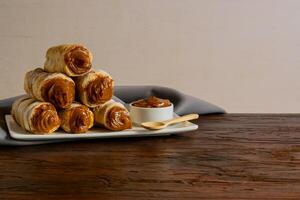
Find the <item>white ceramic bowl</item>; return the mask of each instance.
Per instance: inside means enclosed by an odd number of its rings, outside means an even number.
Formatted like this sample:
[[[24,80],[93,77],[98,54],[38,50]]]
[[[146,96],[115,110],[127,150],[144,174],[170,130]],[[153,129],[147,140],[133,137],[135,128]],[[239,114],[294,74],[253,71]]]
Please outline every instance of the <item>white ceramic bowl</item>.
[[[136,124],[139,125],[144,122],[153,121],[161,121],[168,120],[173,118],[173,104],[167,107],[155,108],[149,108],[133,106],[132,104],[129,104],[129,108],[131,119],[135,125]]]

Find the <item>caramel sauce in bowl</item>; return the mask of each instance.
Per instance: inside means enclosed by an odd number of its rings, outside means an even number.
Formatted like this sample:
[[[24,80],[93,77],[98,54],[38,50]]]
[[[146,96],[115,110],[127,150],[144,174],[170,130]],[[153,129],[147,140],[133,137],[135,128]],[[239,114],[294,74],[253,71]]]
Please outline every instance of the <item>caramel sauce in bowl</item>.
[[[130,114],[132,120],[135,125],[139,125],[144,122],[155,121],[163,121],[172,119],[174,110],[173,105],[168,99],[162,99],[152,96],[148,98],[135,101],[129,104],[129,108]]]
[[[171,102],[167,99],[161,99],[154,96],[150,96],[149,98],[145,99],[143,99],[133,102],[132,105],[137,107],[152,108],[156,108],[167,107],[171,106]]]

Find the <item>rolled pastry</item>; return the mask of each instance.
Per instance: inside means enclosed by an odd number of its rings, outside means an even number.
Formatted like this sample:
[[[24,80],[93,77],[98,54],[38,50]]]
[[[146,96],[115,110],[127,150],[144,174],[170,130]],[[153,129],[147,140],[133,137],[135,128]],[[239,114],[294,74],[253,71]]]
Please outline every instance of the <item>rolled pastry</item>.
[[[100,106],[93,108],[94,115],[95,119],[95,124],[101,125],[110,130],[117,131],[128,129],[132,128],[132,124],[128,110],[120,103],[113,101],[115,100],[111,100]]]
[[[79,77],[75,80],[76,84],[77,91],[79,95],[81,102],[87,106],[91,107],[95,107],[104,103],[108,101],[112,98],[114,89],[114,82],[110,75],[107,73],[103,71],[99,70],[98,72],[93,71],[83,76]]]
[[[92,65],[92,61],[93,57],[91,52],[85,47],[81,45],[73,44],[65,44],[63,45],[55,46],[48,49],[46,55],[46,60],[44,66],[45,71],[52,72],[59,72],[67,74],[69,76],[80,76],[90,71]]]
[[[82,133],[86,132],[93,126],[94,122],[94,115],[92,111],[86,106],[78,103],[72,103],[70,107],[66,109],[59,112],[59,116],[61,120],[61,128],[67,132],[76,133]]]
[[[73,101],[75,97],[75,84],[73,80],[65,75],[61,73],[50,73],[46,72],[40,68],[27,72],[25,76],[24,85],[25,90],[28,95],[41,101],[51,102],[55,107],[60,108],[66,108],[70,106]]]
[[[51,103],[38,101],[26,95],[16,100],[14,103],[13,102],[11,113],[16,121],[21,127],[30,132],[36,134],[49,134],[53,132],[59,128],[60,124],[60,120],[57,112],[55,108]]]

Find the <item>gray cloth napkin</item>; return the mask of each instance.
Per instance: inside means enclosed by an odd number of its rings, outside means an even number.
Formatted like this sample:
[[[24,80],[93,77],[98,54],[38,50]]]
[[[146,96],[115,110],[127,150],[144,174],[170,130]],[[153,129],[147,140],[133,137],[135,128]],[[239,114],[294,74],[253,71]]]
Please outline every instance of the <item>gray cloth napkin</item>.
[[[124,104],[126,104],[136,100],[148,97],[152,95],[162,98],[166,98],[170,100],[174,105],[174,110],[177,114],[182,115],[190,113],[197,113],[202,115],[207,114],[221,114],[225,113],[225,110],[219,107],[207,102],[188,95],[182,93],[176,90],[170,88],[157,86],[116,86],[114,95],[115,95],[114,99]],[[0,145],[8,145],[15,146],[32,145],[50,143],[69,141],[73,141],[78,139],[53,140],[27,141],[18,140],[14,139],[9,136],[7,127],[5,121],[5,115],[10,113],[11,106],[15,99],[19,97],[20,96],[9,98],[8,99],[0,100]]]

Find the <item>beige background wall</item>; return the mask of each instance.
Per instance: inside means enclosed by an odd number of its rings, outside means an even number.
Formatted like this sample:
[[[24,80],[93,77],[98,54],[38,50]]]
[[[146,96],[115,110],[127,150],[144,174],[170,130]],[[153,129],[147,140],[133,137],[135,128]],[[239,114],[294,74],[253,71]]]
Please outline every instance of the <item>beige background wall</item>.
[[[62,43],[82,43],[89,47],[94,54],[94,67],[103,68],[111,73],[117,84],[153,84],[170,86],[215,103],[222,106],[230,112],[300,112],[300,1],[296,0],[178,0],[68,0],[64,1],[58,0],[0,0],[0,99],[23,93],[22,84],[24,73],[35,66],[43,64],[46,49],[50,46]]]

